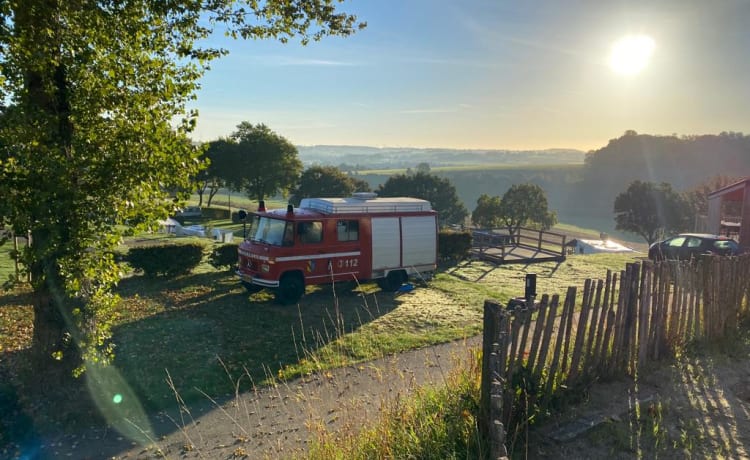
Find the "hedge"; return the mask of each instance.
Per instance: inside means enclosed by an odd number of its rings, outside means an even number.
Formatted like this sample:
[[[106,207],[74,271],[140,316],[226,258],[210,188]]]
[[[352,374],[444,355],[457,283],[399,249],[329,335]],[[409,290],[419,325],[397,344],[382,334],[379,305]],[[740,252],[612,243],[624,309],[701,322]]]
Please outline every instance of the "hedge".
[[[470,232],[461,232],[445,230],[441,230],[438,235],[438,256],[441,261],[457,261],[465,258],[469,256],[472,243],[472,236]]]
[[[143,272],[146,276],[153,277],[160,275],[171,277],[187,273],[199,265],[203,257],[204,245],[196,243],[188,243],[184,244],[167,244],[133,247],[128,251],[127,262],[137,271]]]
[[[223,208],[202,208],[202,217],[207,219],[214,220],[219,220],[226,219],[230,218],[230,210]]]
[[[238,264],[238,243],[228,243],[215,247],[212,251],[209,257],[209,263],[217,269],[221,269],[225,267],[231,270]]]

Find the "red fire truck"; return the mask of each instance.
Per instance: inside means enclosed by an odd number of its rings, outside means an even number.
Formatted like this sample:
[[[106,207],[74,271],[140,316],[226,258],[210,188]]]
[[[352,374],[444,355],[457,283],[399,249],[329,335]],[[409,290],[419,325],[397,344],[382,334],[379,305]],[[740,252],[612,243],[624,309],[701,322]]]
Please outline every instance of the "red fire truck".
[[[304,293],[305,285],[357,280],[377,280],[382,290],[395,291],[412,275],[435,271],[437,256],[437,215],[428,201],[412,198],[377,198],[374,193],[356,193],[350,198],[305,198],[297,209],[289,205],[286,209],[266,210],[262,201],[258,211],[247,216],[249,229],[238,250],[239,260],[237,274],[248,291],[256,292],[266,287],[275,290],[277,300],[285,304],[296,303]]]

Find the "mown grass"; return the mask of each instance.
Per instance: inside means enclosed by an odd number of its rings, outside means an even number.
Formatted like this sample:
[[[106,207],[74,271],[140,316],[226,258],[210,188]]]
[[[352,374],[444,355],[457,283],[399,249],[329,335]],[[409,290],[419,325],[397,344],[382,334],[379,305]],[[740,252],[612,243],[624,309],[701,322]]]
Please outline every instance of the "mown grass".
[[[608,269],[620,270],[632,256],[604,255],[572,256],[560,264],[551,262],[532,265],[509,265],[497,267],[476,261],[463,263],[440,273],[427,285],[401,297],[381,292],[372,284],[345,283],[332,287],[310,288],[297,307],[283,307],[274,303],[267,292],[248,296],[230,272],[219,272],[204,263],[190,275],[172,279],[152,279],[136,275],[122,281],[118,289],[122,299],[113,333],[117,347],[115,364],[134,385],[149,407],[159,408],[172,402],[172,393],[164,385],[165,370],[169,371],[178,387],[186,389],[188,399],[193,386],[217,395],[231,390],[219,360],[231,371],[249,370],[258,381],[265,379],[269,369],[274,375],[289,378],[315,371],[373,359],[383,355],[474,335],[480,333],[483,301],[489,297],[504,302],[513,297],[523,295],[525,275],[532,272],[538,275],[538,293],[563,293],[568,285],[581,286],[586,277],[602,278]],[[29,346],[32,316],[28,298],[14,293],[1,294],[0,347],[6,351],[17,351]]]
[[[219,271],[204,263],[188,275],[172,279],[161,278],[151,279],[134,273],[121,282],[116,291],[122,297],[113,331],[116,357],[114,365],[148,412],[174,406],[176,390],[186,402],[205,400],[205,394],[217,399],[230,398],[238,389],[231,384],[241,374],[249,377],[240,391],[249,390],[251,386],[275,378],[288,379],[318,371],[371,360],[389,354],[480,334],[483,300],[492,298],[505,302],[512,297],[523,295],[525,274],[538,273],[538,293],[563,293],[568,285],[581,286],[586,277],[604,277],[607,267],[619,271],[633,255],[572,256],[562,263],[496,266],[474,261],[443,269],[426,285],[416,281],[417,288],[411,293],[398,296],[382,292],[372,283],[340,283],[335,286],[310,287],[298,306],[278,306],[267,291],[249,296],[230,271]],[[31,341],[33,315],[28,291],[18,288],[13,291],[0,293],[0,373],[8,378],[13,390],[23,404],[31,404],[24,396],[33,375],[23,372],[26,353]],[[89,421],[92,409],[79,406],[76,398],[68,398],[60,412],[70,419]],[[48,406],[35,405],[33,410],[53,415]],[[176,238],[163,235],[145,235],[143,239]],[[13,264],[7,257],[0,260],[0,266]],[[230,226],[227,222],[213,222],[218,228]],[[168,374],[175,388],[166,383]]]

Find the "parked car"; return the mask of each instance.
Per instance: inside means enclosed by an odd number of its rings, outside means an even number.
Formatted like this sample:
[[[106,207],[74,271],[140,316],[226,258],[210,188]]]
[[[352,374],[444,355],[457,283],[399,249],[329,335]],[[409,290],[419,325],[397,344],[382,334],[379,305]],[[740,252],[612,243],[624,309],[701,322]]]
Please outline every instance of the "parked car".
[[[649,249],[648,257],[652,260],[656,261],[666,259],[674,259],[687,260],[698,256],[707,254],[711,255],[730,256],[738,255],[740,251],[738,243],[730,238],[722,236],[709,234],[691,233],[684,233],[652,244]]]
[[[202,216],[202,209],[198,206],[188,206],[183,209],[179,210],[175,215],[177,217],[188,218],[194,218]]]

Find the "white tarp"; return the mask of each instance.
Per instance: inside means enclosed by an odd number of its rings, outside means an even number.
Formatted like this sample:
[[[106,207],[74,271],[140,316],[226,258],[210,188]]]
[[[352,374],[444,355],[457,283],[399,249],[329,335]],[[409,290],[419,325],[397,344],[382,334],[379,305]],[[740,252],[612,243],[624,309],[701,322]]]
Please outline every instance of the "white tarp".
[[[176,233],[178,228],[181,228],[181,224],[176,220],[172,218],[168,218],[165,220],[159,220],[158,222],[160,226],[160,230],[164,233],[171,234]]]
[[[576,244],[574,253],[579,254],[584,254],[603,253],[607,252],[611,253],[628,252],[637,252],[612,240],[595,240],[577,239],[574,240]]]
[[[191,236],[206,237],[205,228],[200,225],[192,225],[185,227],[179,227],[175,229],[175,234],[179,236]]]

